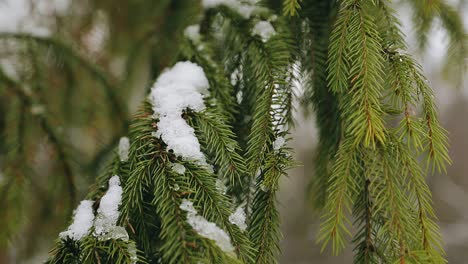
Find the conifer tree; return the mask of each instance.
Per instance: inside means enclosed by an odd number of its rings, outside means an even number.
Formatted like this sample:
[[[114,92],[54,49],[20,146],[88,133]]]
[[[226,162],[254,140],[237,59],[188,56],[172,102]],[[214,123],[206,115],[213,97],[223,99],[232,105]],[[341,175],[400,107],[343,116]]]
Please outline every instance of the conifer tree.
[[[280,253],[280,219],[276,197],[280,180],[296,164],[287,145],[294,122],[293,113],[296,100],[314,112],[319,130],[319,143],[313,180],[309,188],[315,208],[321,212],[322,222],[317,239],[323,250],[330,246],[332,254],[339,254],[345,246],[354,248],[354,263],[446,263],[441,237],[425,176],[430,171],[444,172],[451,161],[448,155],[448,135],[439,121],[433,92],[422,72],[421,67],[408,52],[400,25],[389,0],[285,0],[281,1],[201,0],[200,19],[183,30],[174,61],[166,69],[153,69],[156,78],[138,112],[128,121],[127,112],[118,93],[120,88],[112,83],[101,69],[59,40],[20,33],[1,33],[0,39],[19,42],[37,48],[45,45],[64,57],[64,63],[85,72],[99,84],[111,110],[109,115],[118,117],[119,138],[110,145],[115,151],[108,165],[97,175],[84,201],[76,201],[75,170],[71,164],[71,155],[47,113],[37,108],[44,103],[37,90],[0,70],[0,93],[7,91],[19,98],[18,109],[31,108],[30,118],[34,118],[53,144],[64,173],[70,196],[70,205],[76,206],[69,227],[59,235],[47,263],[242,263],[277,264]],[[425,47],[432,21],[439,18],[449,34],[451,50],[447,59],[447,70],[457,70],[460,76],[465,70],[466,45],[462,22],[456,11],[442,0],[434,1],[407,0],[414,9],[420,46]],[[13,148],[8,150],[10,174],[17,170],[14,163],[24,155],[20,138],[11,137]],[[7,200],[20,199],[22,184],[18,177],[1,186]],[[190,10],[193,1],[174,1],[179,10]],[[297,95],[295,83],[303,83],[304,95]],[[20,129],[26,117],[9,121]],[[18,213],[9,208],[5,216]],[[150,41],[146,34],[141,42]],[[133,61],[129,55],[128,70]],[[122,88],[130,81],[123,79]]]

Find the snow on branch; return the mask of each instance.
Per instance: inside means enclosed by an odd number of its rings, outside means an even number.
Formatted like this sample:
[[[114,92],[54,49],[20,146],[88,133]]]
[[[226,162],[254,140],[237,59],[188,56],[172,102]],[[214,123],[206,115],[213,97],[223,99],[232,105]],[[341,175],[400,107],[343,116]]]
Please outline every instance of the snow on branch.
[[[246,220],[246,216],[244,208],[240,207],[238,207],[235,212],[230,215],[229,217],[229,221],[233,224],[237,226],[243,231],[245,231],[247,228]]]
[[[258,0],[241,1],[239,0],[204,0],[202,1],[202,5],[205,9],[214,8],[223,5],[228,7],[246,19],[249,19],[251,16],[258,8],[256,5],[258,1]]]
[[[59,233],[59,237],[63,239],[70,238],[76,241],[81,239],[88,234],[90,228],[92,227],[94,218],[93,208],[92,207],[94,202],[90,200],[82,200],[74,213],[73,222],[66,231]]]
[[[120,203],[121,205],[123,189],[120,185],[120,181],[119,176],[115,175],[109,181],[109,188],[105,195],[101,198],[100,205],[97,211],[97,215],[94,224],[95,228],[94,235],[99,238],[103,240],[113,239],[117,239],[128,240],[128,235],[125,229],[121,226],[117,226],[117,222],[120,215],[119,208]]]
[[[192,202],[184,198],[179,208],[187,212],[187,221],[197,233],[203,237],[207,238],[214,241],[219,248],[225,252],[230,253],[234,253],[234,248],[232,244],[231,245],[231,240],[228,234],[214,223],[208,221],[202,216],[198,215],[197,211],[194,207]]]
[[[270,38],[276,34],[276,32],[274,28],[270,22],[268,21],[258,21],[254,26],[252,30],[252,35],[256,35],[260,36],[263,42],[267,42]]]
[[[154,118],[159,119],[158,126],[158,134],[167,145],[168,149],[172,149],[176,155],[180,156],[186,160],[193,160],[197,161],[201,164],[206,164],[205,156],[200,149],[200,144],[196,136],[193,128],[189,126],[182,115],[187,108],[195,112],[199,112],[205,109],[204,99],[208,94],[209,83],[202,68],[196,64],[188,61],[183,62],[179,62],[172,67],[161,74],[152,88],[149,96],[149,100],[153,106]]]

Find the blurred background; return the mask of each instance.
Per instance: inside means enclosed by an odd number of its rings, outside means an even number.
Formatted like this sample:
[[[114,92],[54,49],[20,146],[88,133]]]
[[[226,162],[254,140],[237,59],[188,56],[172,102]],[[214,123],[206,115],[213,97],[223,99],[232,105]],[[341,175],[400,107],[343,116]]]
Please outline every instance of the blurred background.
[[[59,232],[65,228],[74,204],[85,196],[89,187],[112,153],[120,137],[126,134],[128,121],[139,106],[151,84],[161,70],[175,62],[178,52],[177,47],[185,28],[198,20],[201,10],[193,0],[0,0],[0,70],[12,82],[26,83],[26,89],[17,91],[0,86],[0,263],[39,263],[47,258],[47,254]],[[446,175],[429,174],[428,178],[441,227],[449,263],[468,263],[468,134],[468,87],[466,78],[461,79],[446,71],[444,67],[448,45],[447,37],[438,20],[434,22],[427,47],[422,51],[413,37],[412,9],[405,4],[394,0],[411,52],[421,64],[436,94],[443,124],[450,134],[451,145],[450,152],[453,162]],[[304,114],[299,106],[296,115],[297,123],[291,144],[295,151],[296,159],[303,165],[292,170],[288,178],[283,179],[279,199],[281,211],[283,235],[281,264],[330,263],[352,263],[351,245],[340,257],[331,257],[329,253],[320,254],[320,248],[314,241],[319,225],[318,215],[312,208],[306,187],[313,178],[315,152],[317,136],[313,116]],[[449,0],[462,14],[468,29],[468,5],[462,0]],[[77,187],[76,194],[67,187],[71,184]]]

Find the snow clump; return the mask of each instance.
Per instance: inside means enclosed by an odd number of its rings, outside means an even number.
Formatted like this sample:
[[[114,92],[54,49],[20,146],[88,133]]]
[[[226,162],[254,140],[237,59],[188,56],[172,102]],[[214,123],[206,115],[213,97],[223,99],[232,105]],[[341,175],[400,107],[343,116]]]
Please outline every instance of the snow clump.
[[[214,241],[217,246],[222,250],[227,253],[234,253],[234,248],[232,244],[231,245],[231,240],[228,234],[224,230],[220,228],[214,223],[210,222],[203,217],[199,215],[194,207],[192,202],[184,198],[179,208],[187,212],[187,221],[198,234],[204,237]]]
[[[167,70],[161,74],[152,88],[149,97],[154,113],[154,118],[159,119],[158,126],[158,134],[167,145],[167,148],[173,150],[175,155],[180,156],[184,159],[197,161],[201,164],[206,164],[205,156],[200,149],[200,144],[196,136],[193,128],[188,125],[186,121],[182,116],[183,112],[188,108],[195,112],[199,112],[205,109],[204,99],[208,94],[209,83],[202,68],[196,64],[188,61],[176,63],[173,67]]]
[[[237,226],[243,231],[245,231],[247,228],[246,220],[246,216],[244,208],[240,207],[238,207],[235,212],[230,215],[229,217],[229,221],[233,224]]]
[[[73,222],[66,231],[59,233],[59,237],[63,239],[70,238],[76,241],[81,239],[88,234],[90,228],[92,227],[94,218],[93,208],[92,207],[94,202],[90,200],[82,200],[74,213]]]
[[[273,147],[275,151],[277,151],[281,149],[284,145],[286,141],[285,142],[285,138],[281,137],[278,137],[273,143]]]
[[[97,211],[97,215],[94,224],[95,228],[94,235],[99,238],[103,240],[114,239],[121,239],[127,242],[128,238],[128,234],[124,228],[120,226],[117,226],[117,222],[120,215],[119,208],[120,203],[121,205],[122,195],[123,190],[120,185],[120,181],[119,176],[115,175],[109,181],[109,188],[105,195],[101,198],[100,205]]]
[[[254,26],[252,30],[252,35],[256,35],[260,36],[263,42],[267,42],[270,38],[276,34],[276,32],[274,28],[270,22],[268,21],[258,21]]]
[[[217,6],[223,5],[228,7],[239,14],[241,16],[246,19],[249,19],[252,15],[252,14],[259,8],[255,6],[258,1],[258,0],[241,1],[239,0],[203,0],[202,3],[203,8],[207,9],[212,8],[219,7]]]

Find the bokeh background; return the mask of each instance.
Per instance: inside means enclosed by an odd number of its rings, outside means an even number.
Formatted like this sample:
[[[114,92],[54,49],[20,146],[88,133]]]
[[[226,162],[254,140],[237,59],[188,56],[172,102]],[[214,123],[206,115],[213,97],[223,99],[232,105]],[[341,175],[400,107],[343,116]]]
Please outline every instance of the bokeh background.
[[[59,143],[70,158],[68,162],[75,176],[79,199],[83,198],[88,188],[113,151],[118,139],[126,133],[125,124],[138,107],[149,87],[160,71],[175,61],[178,53],[177,46],[185,27],[197,21],[201,12],[195,0],[0,0],[0,68],[15,80],[25,83],[38,97],[28,106],[9,93],[0,93],[0,186],[5,186],[10,179],[1,173],[4,169],[15,173],[15,182],[5,195],[0,197],[0,210],[8,210],[11,219],[0,219],[0,224],[14,226],[13,238],[6,244],[0,244],[0,263],[39,263],[47,258],[47,253],[58,233],[65,228],[71,211],[62,166],[57,155],[57,146],[43,128],[37,115],[46,114],[55,134],[64,139]],[[432,174],[428,176],[447,251],[449,263],[468,263],[468,84],[463,72],[461,77],[445,72],[443,66],[448,46],[446,34],[436,20],[429,36],[429,44],[424,51],[418,47],[414,38],[411,8],[399,1],[394,1],[411,51],[421,64],[437,96],[442,122],[450,134],[451,145],[450,152],[453,162],[446,175]],[[292,170],[288,178],[283,179],[279,199],[282,217],[283,239],[281,264],[324,263],[352,263],[352,245],[341,256],[333,257],[328,253],[320,254],[320,248],[314,241],[319,225],[318,215],[312,208],[306,189],[313,176],[317,136],[313,115],[306,115],[299,106],[296,115],[297,123],[291,144],[295,151],[296,158],[302,165]],[[53,39],[72,47],[73,54],[94,66],[86,68],[72,58],[67,50],[50,43],[40,44],[15,38],[26,34]],[[9,157],[8,135],[17,133],[10,124],[22,124],[25,132],[21,135],[23,148],[21,155]],[[468,3],[462,0],[450,0],[450,4],[457,6],[465,21],[465,29],[468,29]],[[115,102],[110,102],[107,89],[113,89],[117,95]],[[3,33],[13,33],[14,38],[2,38]],[[0,236],[6,231],[0,225]],[[13,198],[13,193],[22,194]]]

